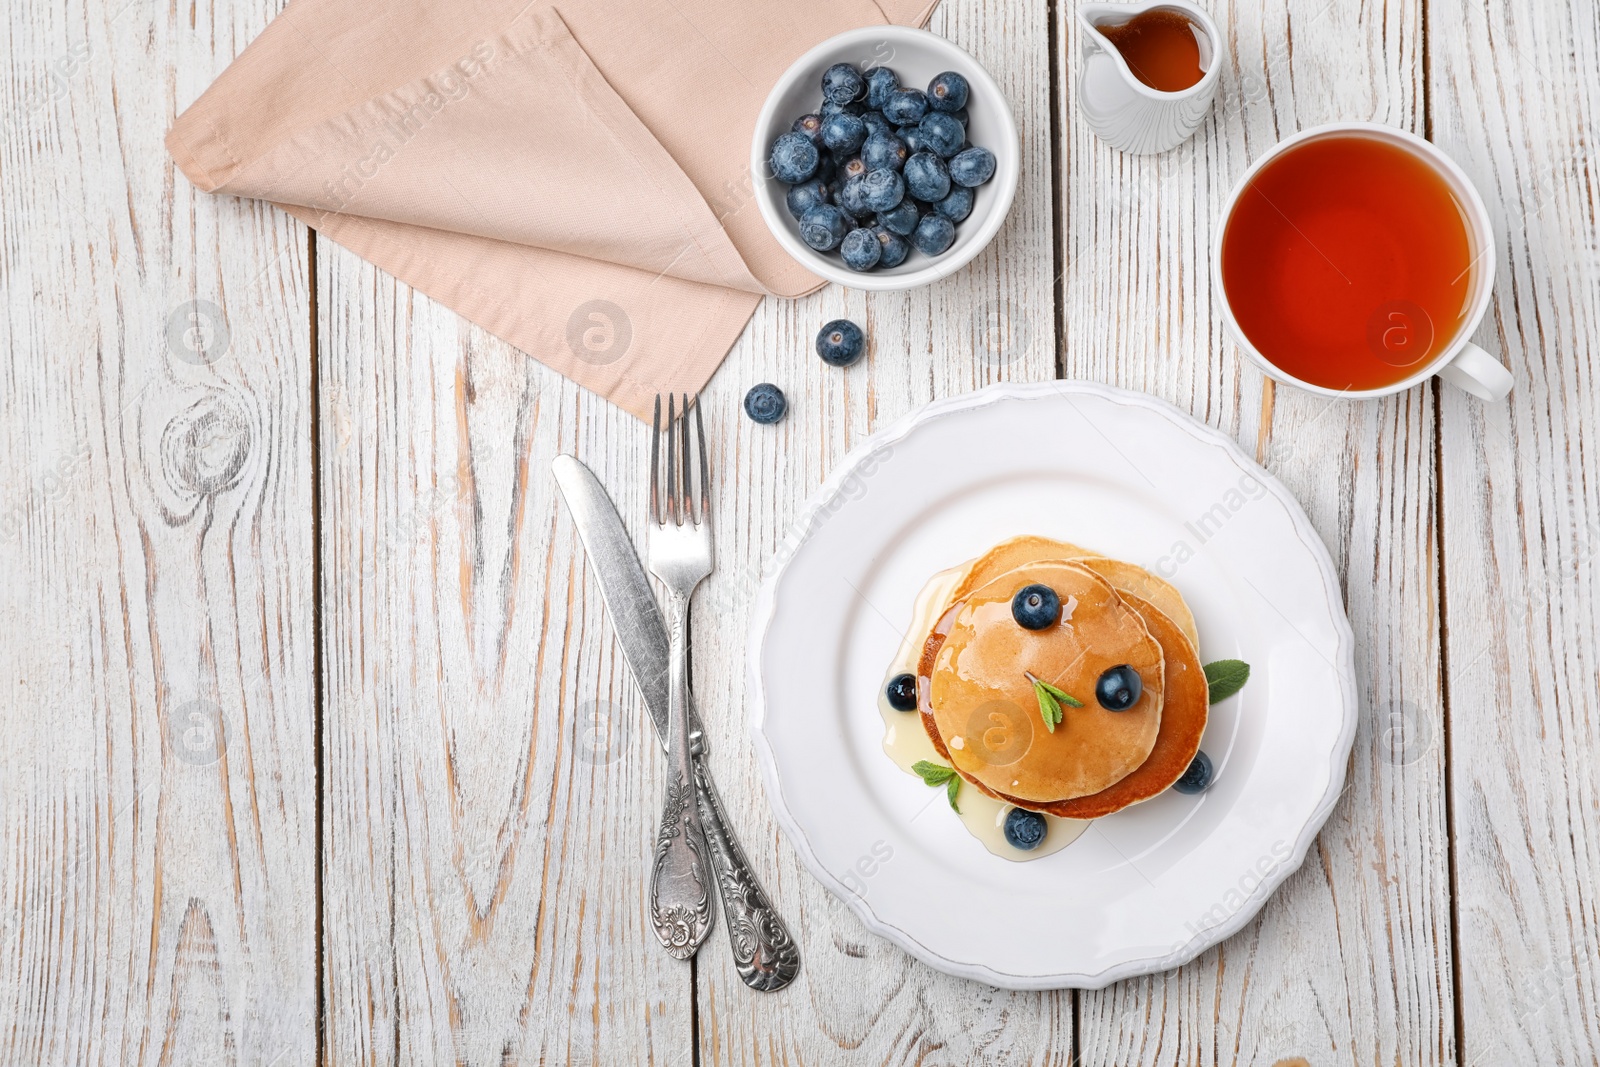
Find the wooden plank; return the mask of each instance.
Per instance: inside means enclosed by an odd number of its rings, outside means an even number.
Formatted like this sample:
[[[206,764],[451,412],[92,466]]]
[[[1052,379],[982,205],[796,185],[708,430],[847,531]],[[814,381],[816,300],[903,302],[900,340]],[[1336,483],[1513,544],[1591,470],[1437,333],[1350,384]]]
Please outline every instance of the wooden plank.
[[[1367,119],[1420,130],[1420,8],[1414,3],[1370,7],[1295,0],[1286,5],[1235,0],[1209,9],[1226,33],[1227,60],[1213,115],[1192,141],[1161,157],[1128,157],[1100,144],[1078,117],[1075,84],[1080,37],[1070,5],[1058,5],[1064,144],[1062,281],[1066,373],[1151,391],[1238,438],[1300,499],[1344,575],[1344,593],[1355,630],[1363,703],[1347,791],[1305,863],[1242,932],[1182,969],[1080,996],[1080,1044],[1085,1064],[1270,1063],[1298,1055],[1314,1063],[1432,1064],[1453,1058],[1446,811],[1442,799],[1441,719],[1433,514],[1434,434],[1431,386],[1380,402],[1330,402],[1266,382],[1224,337],[1211,294],[1209,256],[1221,203],[1250,160],[1298,128],[1341,119]]]
[[[929,27],[971,51],[996,76],[1018,116],[1025,152],[1022,184],[1008,223],[991,248],[953,278],[912,293],[862,294],[834,286],[797,301],[767,301],[707,392],[707,410],[717,414],[712,446],[718,483],[717,569],[698,596],[695,619],[696,685],[712,742],[713,762],[748,852],[800,943],[804,966],[794,986],[776,995],[751,994],[738,980],[719,932],[697,958],[701,1060],[703,1064],[973,1062],[1066,1064],[1071,1057],[1071,994],[1009,994],[939,974],[874,936],[807,873],[774,826],[746,734],[745,638],[749,611],[764,567],[808,496],[849,449],[869,434],[929,400],[1004,379],[1037,380],[1054,376],[1048,10],[1025,0],[944,0]],[[844,372],[821,363],[812,347],[819,327],[836,316],[861,323],[872,341],[868,360]],[[757,427],[739,413],[743,392],[761,380],[777,383],[789,396],[791,412],[778,427]]]
[[[1486,406],[1448,389],[1441,396],[1443,532],[1447,601],[1447,652],[1463,1064],[1473,1067],[1506,1064],[1593,1064],[1600,1057],[1600,918],[1594,888],[1600,884],[1600,701],[1595,688],[1600,602],[1595,596],[1600,548],[1599,402],[1593,377],[1600,312],[1600,210],[1594,144],[1600,133],[1600,12],[1591,4],[1494,3],[1430,2],[1429,61],[1433,135],[1478,185],[1496,225],[1495,302],[1474,339],[1510,365],[1517,383],[1507,403]]]
[[[0,1063],[311,1063],[315,1056],[315,799],[308,243],[305,228],[270,208],[200,195],[174,173],[161,141],[173,118],[269,20],[276,3],[248,2],[190,9],[126,0],[10,5],[1,21],[9,60],[0,88],[0,278],[4,279],[6,363],[0,450],[5,469],[0,531],[0,614],[9,624],[0,652],[0,857]]]
[[[559,451],[572,451],[593,465],[629,521],[646,514],[640,478],[647,428],[331,243],[320,239],[318,281],[323,442],[327,790],[325,966],[328,1052],[331,1062],[506,1062],[687,1063],[690,1047],[690,971],[657,949],[645,907],[645,884],[661,794],[655,744],[548,465]]]

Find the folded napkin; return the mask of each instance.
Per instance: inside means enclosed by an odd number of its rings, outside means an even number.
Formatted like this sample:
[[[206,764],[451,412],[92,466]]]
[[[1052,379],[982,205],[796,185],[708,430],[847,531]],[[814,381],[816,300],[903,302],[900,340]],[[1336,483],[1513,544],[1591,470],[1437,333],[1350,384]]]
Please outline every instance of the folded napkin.
[[[696,392],[736,340],[763,294],[798,296],[821,284],[773,241],[753,200],[747,157],[755,119],[774,81],[799,55],[828,36],[866,24],[921,24],[936,0],[568,0],[558,5],[545,0],[294,0],[176,122],[166,141],[174,161],[199,189],[275,202],[308,225],[562,373],[644,418],[657,391]]]

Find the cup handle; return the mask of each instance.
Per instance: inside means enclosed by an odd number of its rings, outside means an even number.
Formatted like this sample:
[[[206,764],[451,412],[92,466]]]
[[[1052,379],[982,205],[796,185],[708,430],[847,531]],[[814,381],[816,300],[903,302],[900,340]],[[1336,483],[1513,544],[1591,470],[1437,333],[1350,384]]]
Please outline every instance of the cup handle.
[[[1438,369],[1439,376],[1459,388],[1484,401],[1498,401],[1504,399],[1512,389],[1514,382],[1511,372],[1496,358],[1469,340],[1453,358]]]

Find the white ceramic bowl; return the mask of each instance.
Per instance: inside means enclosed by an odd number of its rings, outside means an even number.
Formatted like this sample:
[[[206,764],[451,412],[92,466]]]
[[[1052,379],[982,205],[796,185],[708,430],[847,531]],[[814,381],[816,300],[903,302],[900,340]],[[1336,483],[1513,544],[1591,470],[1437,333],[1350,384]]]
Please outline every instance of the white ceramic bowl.
[[[975,257],[998,232],[1013,201],[1019,177],[1020,149],[1018,132],[1011,109],[995,81],[973,57],[950,41],[924,30],[887,25],[852,30],[824,41],[798,59],[777,81],[757,119],[751,149],[751,174],[759,208],[772,234],[793,257],[817,275],[850,288],[875,291],[902,290],[925,285],[955,272]],[[957,226],[954,244],[939,257],[929,257],[914,249],[899,267],[859,273],[846,267],[837,252],[819,253],[801,241],[798,224],[784,202],[789,187],[771,176],[768,160],[771,143],[802,115],[821,110],[821,77],[828,67],[840,62],[852,62],[864,70],[878,65],[892,68],[904,86],[922,89],[938,74],[950,70],[962,74],[970,85],[968,138],[974,146],[987,148],[996,158],[996,172],[989,182],[975,189],[973,212]]]

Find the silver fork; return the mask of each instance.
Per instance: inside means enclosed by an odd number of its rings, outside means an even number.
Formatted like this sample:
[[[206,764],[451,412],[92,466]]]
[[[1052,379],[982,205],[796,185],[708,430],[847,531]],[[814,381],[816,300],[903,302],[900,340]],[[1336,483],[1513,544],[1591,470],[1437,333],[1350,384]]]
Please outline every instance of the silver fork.
[[[680,418],[671,395],[667,399],[665,493],[661,491],[661,395],[656,396],[651,456],[649,568],[667,589],[666,618],[670,643],[668,781],[653,863],[650,892],[651,918],[657,937],[673,958],[687,959],[693,956],[710,932],[712,923],[710,867],[695,789],[693,739],[689,732],[688,616],[691,594],[712,568],[712,538],[709,520],[709,471],[699,402],[693,404],[698,442],[698,493],[693,489],[694,471],[688,415],[691,405],[685,393]]]

